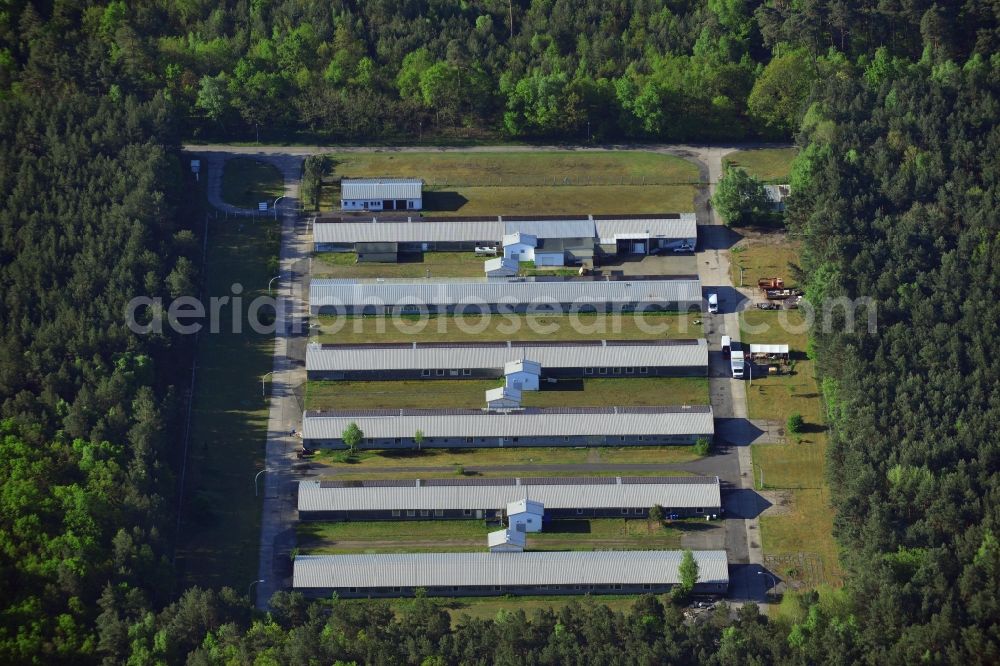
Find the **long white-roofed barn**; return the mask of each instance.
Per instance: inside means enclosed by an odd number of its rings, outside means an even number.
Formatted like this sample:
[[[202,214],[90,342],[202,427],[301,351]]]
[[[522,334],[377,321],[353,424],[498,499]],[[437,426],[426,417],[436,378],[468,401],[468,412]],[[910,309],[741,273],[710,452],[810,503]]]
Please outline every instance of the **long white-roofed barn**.
[[[413,596],[419,588],[435,596],[494,596],[510,594],[619,594],[665,593],[681,582],[679,568],[685,551],[624,551],[502,552],[328,555],[299,555],[294,559],[293,588],[310,596],[329,596],[333,591],[342,597]],[[726,551],[692,551],[698,567],[698,577],[693,591],[698,594],[725,594],[730,579]]]
[[[481,217],[464,219],[408,216],[404,219],[381,219],[376,216],[360,220],[358,216],[317,218],[312,233],[316,251],[357,252],[369,243],[398,243],[401,255],[431,251],[472,251],[479,247],[493,248],[500,255],[519,261],[533,261],[540,265],[556,265],[591,262],[598,255],[643,255],[665,250],[685,248],[693,251],[697,242],[697,225],[694,213],[671,214],[565,217]]]
[[[438,314],[531,313],[684,311],[700,311],[702,299],[701,282],[695,275],[672,279],[645,279],[637,278],[614,280],[501,278],[486,280],[377,280],[315,279],[310,282],[309,302],[311,314],[348,315]]]
[[[415,433],[422,432],[421,448],[469,448],[551,446],[625,446],[692,445],[701,438],[712,440],[714,436],[713,412],[710,406],[680,406],[676,407],[620,407],[532,408],[500,412],[470,409],[382,409],[320,412],[305,412],[303,420],[303,444],[308,448],[344,449],[343,433],[352,422],[365,434],[361,449],[416,449]]]
[[[427,379],[480,379],[505,377],[510,363],[527,359],[538,363],[542,378],[572,379],[588,377],[629,377],[706,376],[708,367],[708,345],[704,339],[682,340],[607,340],[507,342],[481,342],[309,345],[306,351],[306,369],[310,380],[342,380],[359,381]]]
[[[344,178],[341,182],[341,210],[346,211],[390,211],[401,210],[418,211],[422,209],[422,193],[423,181],[419,179],[395,178]]]
[[[298,485],[298,512],[303,520],[418,520],[475,519],[502,520],[511,502],[526,498],[539,502],[550,519],[585,518],[645,518],[653,506],[660,506],[665,516],[677,518],[713,516],[721,514],[721,490],[719,477],[582,477],[420,479],[410,480],[301,481]]]

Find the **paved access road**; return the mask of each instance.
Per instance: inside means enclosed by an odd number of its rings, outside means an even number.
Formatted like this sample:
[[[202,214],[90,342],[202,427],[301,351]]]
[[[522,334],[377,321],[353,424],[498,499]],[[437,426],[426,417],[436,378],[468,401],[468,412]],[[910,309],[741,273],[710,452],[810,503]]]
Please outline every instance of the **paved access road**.
[[[295,524],[298,518],[294,501],[297,478],[294,469],[298,439],[289,434],[300,427],[301,412],[295,393],[306,380],[305,368],[290,357],[289,348],[308,331],[308,309],[303,299],[303,280],[308,278],[301,269],[302,260],[308,258],[310,250],[309,238],[301,233],[297,202],[302,158],[297,156],[276,156],[267,160],[279,168],[284,178],[284,196],[279,205],[281,222],[280,279],[275,281],[277,288],[276,317],[276,336],[273,357],[273,370],[270,379],[271,394],[263,480],[264,494],[261,518],[258,583],[254,588],[257,607],[266,608],[272,593],[290,585],[290,554],[295,545]],[[252,214],[257,213],[227,204],[221,200],[221,176],[227,154],[206,152],[202,157],[206,174],[208,198],[212,206],[231,214]]]

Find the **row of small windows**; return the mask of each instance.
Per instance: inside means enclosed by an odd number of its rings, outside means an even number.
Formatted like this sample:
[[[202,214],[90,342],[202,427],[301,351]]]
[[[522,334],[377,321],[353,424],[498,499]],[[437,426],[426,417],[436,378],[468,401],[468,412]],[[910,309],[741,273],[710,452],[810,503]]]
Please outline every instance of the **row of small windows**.
[[[598,368],[584,368],[584,375],[592,375],[597,374],[601,375],[614,374],[648,374],[649,370],[648,367],[616,367],[612,368],[604,367]]]
[[[364,208],[377,207],[383,207],[384,203],[383,200],[369,201],[345,200],[342,205],[344,207]],[[407,201],[407,208],[411,209],[415,208],[415,201]]]

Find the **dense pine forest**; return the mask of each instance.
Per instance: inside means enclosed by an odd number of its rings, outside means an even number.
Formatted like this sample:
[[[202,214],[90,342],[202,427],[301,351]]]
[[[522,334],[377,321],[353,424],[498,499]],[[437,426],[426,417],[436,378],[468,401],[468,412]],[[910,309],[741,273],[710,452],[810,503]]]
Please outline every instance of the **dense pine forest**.
[[[995,2],[797,0],[792,2],[593,0],[447,2],[443,0],[171,2],[11,2],[0,7],[0,512],[0,663],[469,663],[997,663],[1000,659],[1000,362],[993,350],[1000,320],[1000,170],[1000,13]],[[809,299],[869,297],[877,302],[878,331],[846,326],[815,332],[810,351],[819,361],[831,435],[836,528],[849,578],[844,592],[799,598],[797,619],[768,620],[751,607],[688,625],[672,603],[644,597],[623,614],[587,600],[560,610],[450,622],[433,600],[419,599],[396,615],[383,602],[311,604],[296,595],[280,594],[269,616],[254,615],[242,595],[229,590],[178,590],[171,562],[180,422],[192,341],[167,335],[136,336],[123,325],[126,302],[136,295],[172,297],[198,292],[201,254],[199,201],[192,201],[178,146],[183,139],[250,141],[261,141],[632,140],[681,141],[793,139],[803,148],[794,166],[788,225],[806,240],[802,272]]]

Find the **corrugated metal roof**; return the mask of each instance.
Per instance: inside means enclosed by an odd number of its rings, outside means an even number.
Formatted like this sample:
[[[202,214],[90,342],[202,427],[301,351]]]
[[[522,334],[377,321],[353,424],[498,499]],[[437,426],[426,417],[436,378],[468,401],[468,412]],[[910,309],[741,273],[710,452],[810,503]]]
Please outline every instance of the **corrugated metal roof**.
[[[613,243],[615,234],[631,234],[648,232],[651,237],[669,239],[688,239],[697,237],[697,226],[694,214],[682,214],[678,217],[616,218],[585,220],[536,220],[532,221],[468,220],[429,221],[416,217],[410,222],[325,222],[321,219],[316,222],[313,230],[315,242],[347,244],[358,242],[462,242],[485,241],[500,243],[506,235],[513,235],[519,231],[541,238],[568,238],[593,237],[603,243]]]
[[[386,178],[375,178],[353,179],[344,178],[341,182],[341,200],[388,199],[421,199],[423,181],[418,179]]]
[[[604,219],[595,219],[596,233],[601,243],[613,243],[616,235],[643,234],[647,232],[651,238],[668,239],[688,239],[697,238],[697,226],[695,213],[685,213],[674,219],[656,218]]]
[[[595,223],[591,220],[541,220],[537,221],[504,221],[504,235],[516,234],[533,236],[538,239],[571,238],[596,238]]]
[[[565,552],[373,554],[341,555],[299,555],[294,560],[293,588],[335,588],[438,587],[572,585],[605,585],[678,584],[683,551],[570,551]],[[726,551],[693,551],[699,572],[698,582],[727,585],[729,578]]]
[[[457,223],[412,221],[414,222],[378,222],[316,223],[313,230],[314,242],[318,244],[350,244],[360,242],[392,241],[409,243],[432,242],[473,242],[482,241],[497,244],[503,233],[503,225],[498,221],[473,221]]]
[[[521,485],[483,485],[479,484],[429,485],[425,482],[411,481],[402,486],[327,487],[316,481],[299,482],[298,511],[365,511],[418,510],[463,510],[467,509],[500,510],[519,500],[529,498],[550,509],[598,509],[649,508],[657,504],[668,509],[697,508],[714,509],[721,506],[719,477],[685,477],[682,484],[679,479],[661,478],[637,479],[633,482],[615,483],[587,483],[585,479],[572,483],[561,483],[562,479],[524,479]]]
[[[692,407],[560,409],[530,409],[508,413],[494,413],[477,410],[398,410],[360,412],[306,413],[303,420],[303,436],[305,440],[334,440],[339,438],[350,423],[355,422],[368,438],[409,438],[419,429],[429,438],[466,438],[593,436],[648,436],[695,435],[713,436],[714,432],[713,414],[709,406]]]
[[[387,282],[361,283],[349,280],[313,280],[310,285],[310,307],[338,307],[342,306],[423,304],[436,306],[459,304],[528,304],[537,305],[571,303],[585,304],[622,303],[698,304],[701,300],[701,285],[699,279],[598,281],[594,280],[560,281],[523,281],[514,278],[507,280],[498,279],[486,282],[445,282],[431,281],[392,283]]]
[[[374,346],[367,348],[309,345],[306,352],[306,368],[310,371],[324,371],[474,369],[503,369],[508,362],[526,359],[539,363],[544,368],[625,367],[708,367],[708,346],[703,339],[694,344],[615,345],[601,346],[586,345],[574,346],[566,345],[454,347],[425,347],[407,348]]]

